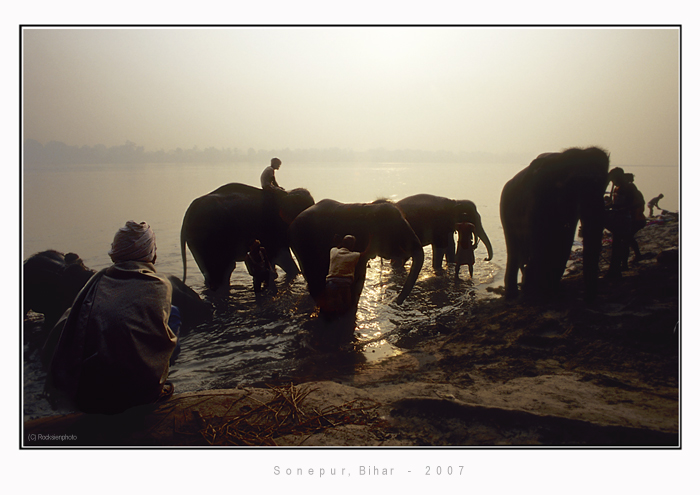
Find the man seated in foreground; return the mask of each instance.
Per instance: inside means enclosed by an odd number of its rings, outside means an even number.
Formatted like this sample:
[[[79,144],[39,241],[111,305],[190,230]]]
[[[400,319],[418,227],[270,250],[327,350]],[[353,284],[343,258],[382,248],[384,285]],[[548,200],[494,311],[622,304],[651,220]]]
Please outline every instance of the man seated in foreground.
[[[59,389],[81,412],[115,414],[134,406],[151,403],[173,394],[172,384],[166,382],[169,371],[169,361],[177,343],[177,337],[168,324],[171,311],[172,286],[166,277],[156,273],[155,265],[156,253],[155,235],[148,224],[130,221],[116,233],[109,254],[114,264],[94,275],[78,295],[73,305],[59,321],[56,329],[61,332],[50,366],[47,381],[47,390]]]

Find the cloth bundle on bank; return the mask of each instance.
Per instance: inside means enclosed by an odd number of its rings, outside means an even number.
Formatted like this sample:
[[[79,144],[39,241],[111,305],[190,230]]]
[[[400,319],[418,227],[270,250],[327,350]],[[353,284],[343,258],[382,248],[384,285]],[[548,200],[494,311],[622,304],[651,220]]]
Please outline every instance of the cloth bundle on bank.
[[[72,307],[57,323],[55,331],[61,332],[50,366],[48,380],[49,390],[57,389],[64,393],[80,411],[92,413],[118,413],[132,406],[154,402],[162,393],[169,371],[169,360],[177,343],[177,337],[168,325],[171,309],[172,288],[170,282],[155,271],[155,236],[147,223],[127,222],[126,226],[117,232],[109,254],[115,264],[95,274],[77,296]]]

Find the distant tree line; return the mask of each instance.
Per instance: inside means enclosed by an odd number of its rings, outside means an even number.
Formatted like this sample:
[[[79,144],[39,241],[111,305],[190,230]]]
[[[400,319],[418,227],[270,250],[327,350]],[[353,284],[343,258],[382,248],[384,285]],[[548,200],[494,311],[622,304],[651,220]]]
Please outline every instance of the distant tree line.
[[[93,146],[73,146],[57,141],[51,141],[44,145],[34,139],[25,139],[24,144],[24,165],[76,164],[128,164],[151,163],[207,163],[266,162],[276,156],[290,162],[321,162],[325,163],[340,162],[381,163],[393,162],[400,163],[506,163],[523,161],[522,156],[515,154],[497,154],[481,152],[464,152],[456,153],[449,151],[389,150],[378,148],[362,151],[336,148],[318,149],[279,149],[265,150],[229,148],[220,149],[212,147],[200,149],[196,146],[190,149],[179,148],[172,150],[145,151],[143,147],[129,141],[122,145],[109,147],[100,144]]]

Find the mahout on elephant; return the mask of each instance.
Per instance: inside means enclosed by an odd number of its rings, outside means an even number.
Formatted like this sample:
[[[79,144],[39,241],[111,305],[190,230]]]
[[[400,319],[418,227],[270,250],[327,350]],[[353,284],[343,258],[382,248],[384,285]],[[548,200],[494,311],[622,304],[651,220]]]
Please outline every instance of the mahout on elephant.
[[[545,153],[540,155],[504,185],[500,202],[500,214],[505,236],[507,255],[505,282],[506,297],[511,298],[518,294],[517,282],[518,272],[522,272],[522,290],[527,294],[550,296],[555,294],[569,259],[577,224],[581,222],[583,242],[583,269],[586,299],[591,300],[596,292],[605,210],[604,197],[608,177],[609,153],[595,147],[585,149],[573,148],[557,153]]]
[[[418,194],[402,199],[396,203],[413,229],[423,246],[430,244],[433,250],[433,268],[437,271],[441,270],[443,258],[449,263],[455,263],[455,249],[454,234],[457,224],[463,222],[471,222],[475,227],[475,234],[485,244],[488,254],[484,261],[490,261],[494,255],[491,243],[483,227],[480,215],[477,210],[476,205],[471,200],[458,200],[427,194]]]
[[[54,250],[48,250],[31,255],[23,264],[23,298],[24,316],[30,310],[44,315],[43,331],[48,332],[71,305],[80,291],[96,272],[86,266],[77,254],[73,253],[64,254]],[[172,304],[178,307],[184,323],[188,326],[192,326],[212,318],[212,310],[209,304],[202,300],[196,292],[175,276],[165,275],[172,285]]]
[[[330,262],[330,251],[344,236],[353,236],[355,240],[354,249],[363,253],[366,259],[357,263],[352,284],[352,301],[350,313],[354,315],[364,284],[367,267],[366,260],[379,256],[386,259],[397,258],[412,258],[411,268],[396,302],[401,305],[413,288],[423,264],[424,254],[420,241],[396,205],[387,201],[380,201],[372,203],[345,204],[329,199],[324,199],[300,214],[290,226],[291,247],[299,263],[310,293],[317,303],[323,295]]]
[[[288,235],[289,224],[303,211],[315,203],[308,190],[299,188],[288,191],[275,189],[265,190],[238,183],[230,183],[194,200],[185,212],[181,232],[181,249],[183,265],[183,281],[186,281],[186,244],[189,248],[205,280],[206,286],[214,291],[224,287],[228,288],[231,274],[238,262],[244,261],[250,246],[256,240],[260,241],[272,263],[281,267],[290,280],[300,273],[290,253]]]

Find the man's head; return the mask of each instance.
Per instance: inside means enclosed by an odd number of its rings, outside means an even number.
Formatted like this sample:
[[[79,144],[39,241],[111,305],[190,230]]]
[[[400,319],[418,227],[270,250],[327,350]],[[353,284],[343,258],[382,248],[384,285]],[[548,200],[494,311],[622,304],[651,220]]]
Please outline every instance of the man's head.
[[[145,222],[137,223],[133,221],[127,221],[125,226],[119,229],[115,235],[109,254],[113,262],[128,261],[141,261],[154,263],[156,258],[156,249],[155,234],[149,225]]]
[[[273,169],[277,169],[276,170],[280,168],[282,162],[281,161],[279,158],[273,158],[271,161],[271,165]]]
[[[351,250],[354,248],[355,242],[356,240],[354,236],[350,235],[346,235],[343,239],[341,245],[341,247]]]
[[[616,187],[626,182],[625,174],[623,169],[619,167],[616,167],[609,171],[608,178],[608,182],[612,182]]]

